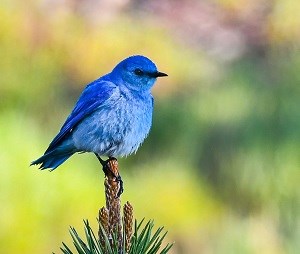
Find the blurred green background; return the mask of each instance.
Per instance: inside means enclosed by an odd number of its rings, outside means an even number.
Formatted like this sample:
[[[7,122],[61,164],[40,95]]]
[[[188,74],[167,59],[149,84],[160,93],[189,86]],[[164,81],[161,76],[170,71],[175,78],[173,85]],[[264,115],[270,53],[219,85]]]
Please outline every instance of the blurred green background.
[[[89,219],[95,229],[98,209],[104,205],[103,174],[95,156],[88,154],[74,156],[52,173],[29,167],[29,163],[41,155],[57,132],[86,84],[109,71],[122,59],[133,54],[143,54],[152,59],[160,70],[169,74],[168,78],[160,79],[153,90],[156,104],[151,134],[136,155],[119,160],[125,191],[122,197],[123,202],[129,200],[134,206],[136,219],[154,219],[157,226],[164,225],[169,232],[167,241],[176,241],[171,254],[222,253],[299,253],[300,245],[300,195],[299,191],[300,173],[300,1],[296,0],[202,0],[133,1],[128,0],[100,1],[2,0],[0,4],[0,243],[0,253],[58,253],[62,241],[70,245],[71,241],[68,231],[70,224],[82,232],[82,219]]]

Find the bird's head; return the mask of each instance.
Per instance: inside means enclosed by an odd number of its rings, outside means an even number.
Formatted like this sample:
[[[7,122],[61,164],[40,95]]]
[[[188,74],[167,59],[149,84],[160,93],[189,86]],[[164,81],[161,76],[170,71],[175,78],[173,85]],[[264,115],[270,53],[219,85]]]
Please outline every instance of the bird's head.
[[[116,81],[121,82],[129,88],[133,90],[140,91],[146,91],[151,89],[155,82],[156,78],[166,76],[167,74],[158,71],[154,63],[149,59],[143,56],[137,55],[136,56],[132,56],[125,59],[118,64],[113,70],[111,74],[113,79],[118,80]]]

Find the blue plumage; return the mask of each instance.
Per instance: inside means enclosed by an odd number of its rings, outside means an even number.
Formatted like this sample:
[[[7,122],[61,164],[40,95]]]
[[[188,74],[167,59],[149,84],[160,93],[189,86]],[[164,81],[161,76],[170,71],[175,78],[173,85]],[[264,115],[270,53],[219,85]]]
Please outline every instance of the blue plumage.
[[[43,156],[31,163],[31,165],[35,165],[40,164],[41,169],[55,169],[76,152],[94,152],[100,156],[103,155],[111,157],[126,156],[135,152],[147,136],[150,130],[152,122],[153,100],[151,93],[151,89],[155,82],[157,77],[168,76],[158,71],[154,63],[144,56],[131,56],[122,61],[114,68],[112,72],[94,81],[87,86],[81,95],[74,108],[63,125],[60,131],[50,144]]]

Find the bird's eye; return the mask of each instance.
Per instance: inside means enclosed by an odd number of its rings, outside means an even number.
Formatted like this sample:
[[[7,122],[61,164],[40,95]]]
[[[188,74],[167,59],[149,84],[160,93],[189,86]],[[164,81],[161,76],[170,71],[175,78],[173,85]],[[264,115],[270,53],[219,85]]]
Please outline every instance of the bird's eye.
[[[135,68],[134,73],[139,76],[143,75],[143,71],[140,69],[136,69]]]

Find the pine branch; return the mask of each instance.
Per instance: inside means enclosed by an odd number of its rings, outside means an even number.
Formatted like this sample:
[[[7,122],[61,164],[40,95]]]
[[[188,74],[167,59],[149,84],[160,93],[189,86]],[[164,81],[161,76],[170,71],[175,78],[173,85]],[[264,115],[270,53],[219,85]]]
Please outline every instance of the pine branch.
[[[102,207],[99,211],[99,216],[98,221],[99,225],[97,237],[96,237],[87,220],[84,223],[84,228],[86,237],[86,241],[82,240],[74,228],[70,227],[70,232],[76,252],[73,253],[86,254],[158,254],[156,253],[165,254],[169,251],[173,244],[168,244],[160,251],[162,243],[167,233],[168,232],[163,233],[163,227],[159,227],[153,234],[154,222],[149,220],[143,228],[144,218],[139,224],[135,219],[134,228],[133,225],[133,206],[127,201],[123,208],[123,218],[121,215],[121,202],[119,194],[120,186],[118,166],[117,160],[109,160],[107,166],[106,171],[107,173],[104,182],[105,189],[106,207]],[[70,248],[64,243],[60,250],[65,254],[73,254]]]

